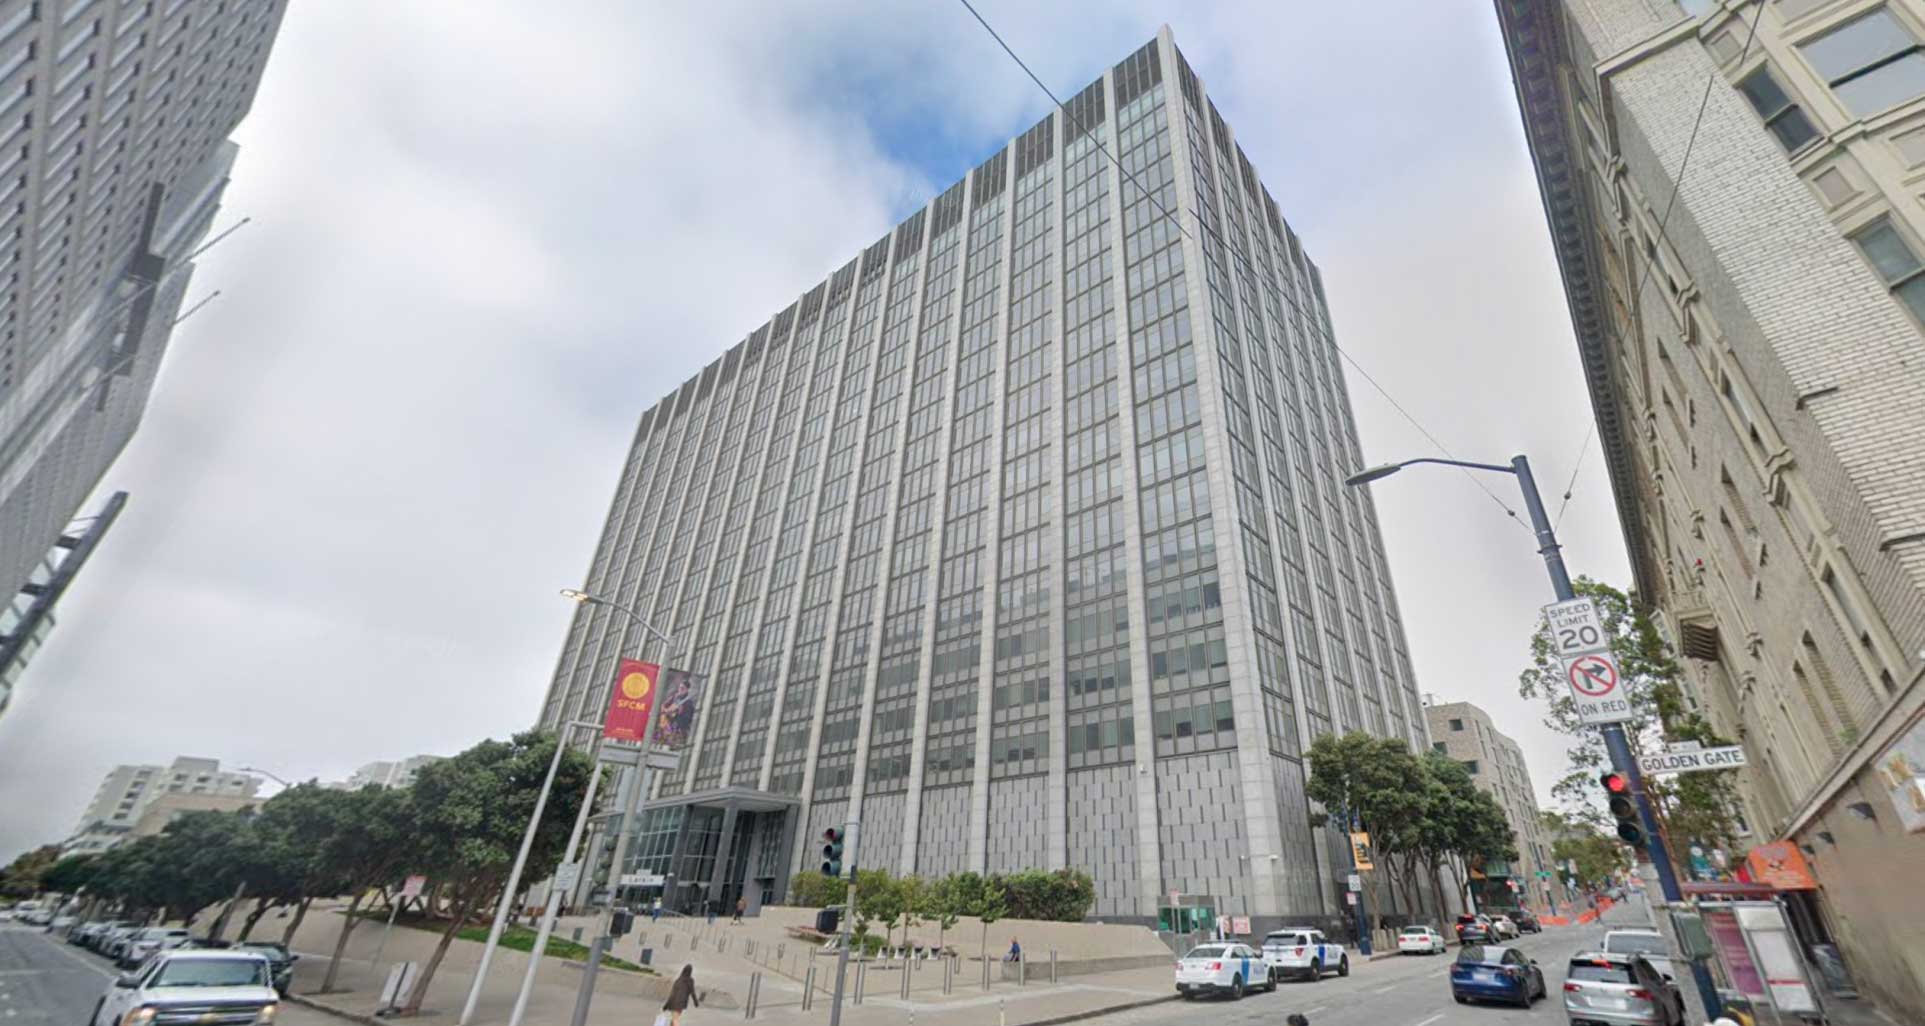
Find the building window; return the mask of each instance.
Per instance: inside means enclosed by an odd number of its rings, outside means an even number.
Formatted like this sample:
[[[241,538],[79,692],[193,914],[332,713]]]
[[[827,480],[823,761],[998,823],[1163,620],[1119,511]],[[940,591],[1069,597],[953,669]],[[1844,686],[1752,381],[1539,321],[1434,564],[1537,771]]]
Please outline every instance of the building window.
[[[1449,729],[1455,732],[1461,732],[1464,728],[1462,719],[1449,719]]]
[[[1757,111],[1767,127],[1789,153],[1795,153],[1818,138],[1818,132],[1802,109],[1792,102],[1766,66],[1762,67],[1738,82],[1738,87]]]
[[[1475,775],[1480,772],[1480,765],[1478,760],[1473,759],[1471,760],[1464,760],[1463,765],[1470,774]]]
[[[1912,248],[1898,232],[1889,220],[1883,219],[1853,235],[1852,239],[1890,289],[1921,321],[1925,321],[1925,268]]]
[[[1448,747],[1445,742],[1434,742],[1432,747],[1434,751],[1441,753],[1447,753]]]
[[[1917,38],[1887,9],[1879,9],[1800,46],[1805,57],[1849,110],[1860,117],[1872,115],[1925,94],[1925,55]]]

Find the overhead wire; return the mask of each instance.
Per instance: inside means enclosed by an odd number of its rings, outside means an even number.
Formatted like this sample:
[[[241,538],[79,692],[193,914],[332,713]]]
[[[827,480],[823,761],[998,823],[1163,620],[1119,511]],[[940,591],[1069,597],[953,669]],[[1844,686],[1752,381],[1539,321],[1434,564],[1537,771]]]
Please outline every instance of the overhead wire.
[[[1071,117],[1068,107],[1013,49],[970,0],[958,0],[1006,54],[1067,118]],[[1408,422],[1447,458],[1458,458],[1400,403],[1347,351],[1332,341],[1332,347]],[[1113,154],[1100,138],[1092,136],[1091,142],[1184,238],[1193,238],[1182,221]],[[1457,468],[1482,491],[1515,523],[1525,530],[1530,531],[1515,511],[1466,468]],[[1199,227],[1213,235],[1220,246],[1225,244],[1219,233],[1212,230],[1195,210],[1190,210]],[[1069,127],[1073,133],[1079,126],[1072,123]]]
[[[1723,73],[1715,68],[1707,77],[1693,124],[1667,199],[1657,223],[1657,235],[1668,247],[1670,243],[1665,230],[1679,194],[1713,89]],[[1559,525],[1573,495],[1576,478],[1596,432],[1596,423],[1594,419],[1578,454],[1553,527],[1554,532]],[[1760,16],[1765,5],[1761,0],[1753,14],[1746,38],[1734,66],[1742,66],[1754,42]],[[1632,302],[1638,302],[1657,262],[1647,258],[1632,294]]]

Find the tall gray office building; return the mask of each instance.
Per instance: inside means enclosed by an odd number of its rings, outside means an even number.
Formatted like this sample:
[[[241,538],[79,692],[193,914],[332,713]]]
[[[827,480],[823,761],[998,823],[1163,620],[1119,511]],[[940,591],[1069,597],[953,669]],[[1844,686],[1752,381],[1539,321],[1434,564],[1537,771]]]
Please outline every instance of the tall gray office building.
[[[678,769],[660,775],[626,870],[669,875],[672,905],[779,899],[793,870],[815,866],[821,831],[859,816],[861,865],[922,874],[1079,866],[1097,880],[1096,916],[1150,922],[1171,899],[1257,920],[1339,917],[1347,862],[1338,835],[1312,823],[1302,755],[1312,737],[1353,728],[1424,744],[1425,726],[1370,497],[1340,483],[1361,461],[1318,272],[1166,30],[832,274],[642,416],[585,588],[630,607],[679,641],[672,656],[606,609],[584,605],[570,628],[540,723],[601,717],[619,653],[659,659],[708,676],[698,727]]]
[[[0,606],[20,592],[136,429],[178,315],[192,267],[189,257],[207,234],[237,150],[227,138],[251,103],[286,4],[278,0],[0,0]]]

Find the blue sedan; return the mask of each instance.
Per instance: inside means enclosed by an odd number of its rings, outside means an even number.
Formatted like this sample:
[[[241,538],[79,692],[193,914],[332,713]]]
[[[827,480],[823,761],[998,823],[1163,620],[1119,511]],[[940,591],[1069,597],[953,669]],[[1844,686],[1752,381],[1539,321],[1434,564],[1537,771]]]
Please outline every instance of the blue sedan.
[[[1546,995],[1544,976],[1536,963],[1516,948],[1499,945],[1466,945],[1449,971],[1452,997],[1460,1004],[1474,1001],[1501,1001],[1528,1008],[1536,999]]]

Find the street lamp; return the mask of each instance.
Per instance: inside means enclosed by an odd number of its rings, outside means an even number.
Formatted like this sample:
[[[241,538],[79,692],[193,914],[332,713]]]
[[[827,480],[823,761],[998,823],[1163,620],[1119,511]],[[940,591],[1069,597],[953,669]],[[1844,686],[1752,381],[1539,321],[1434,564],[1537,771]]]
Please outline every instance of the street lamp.
[[[1526,457],[1518,454],[1508,466],[1434,458],[1418,458],[1368,468],[1347,478],[1345,484],[1355,486],[1383,479],[1410,465],[1435,464],[1512,474],[1516,478],[1558,601],[1571,601],[1576,597],[1557,541]],[[1647,795],[1639,767],[1633,757],[1622,724],[1612,723],[1599,726],[1614,768],[1628,778],[1645,836],[1652,842],[1646,846],[1664,898],[1668,903],[1682,900],[1672,861]],[[1703,966],[1693,962],[1693,972],[1706,1011],[1715,1014],[1719,1006],[1711,979]]]
[[[652,749],[654,721],[660,706],[650,710],[649,722],[644,725],[643,741],[637,764],[637,777],[623,806],[611,862],[613,878],[609,900],[601,910],[597,930],[584,969],[572,1018],[572,1026],[582,1026],[586,1021],[600,964],[613,939],[610,935],[616,896],[620,890],[625,860],[631,837],[635,834],[635,820],[649,784],[649,758]],[[663,643],[665,662],[676,650],[676,641],[649,623],[632,609],[617,602],[576,589],[569,588],[560,590],[561,596],[582,606],[603,606],[623,614],[630,622]],[[534,965],[532,961],[523,994],[518,1000],[510,1026],[518,1026],[528,990],[532,983]],[[534,961],[539,961],[541,951],[537,948]]]
[[[278,775],[269,771],[255,767],[247,766],[237,767],[237,771],[253,773],[267,777],[285,789],[289,789],[294,786],[285,779]]]

